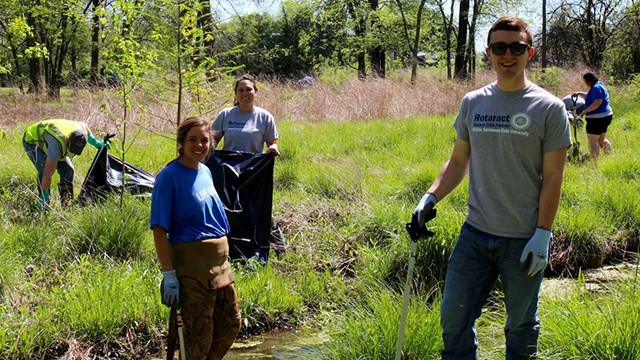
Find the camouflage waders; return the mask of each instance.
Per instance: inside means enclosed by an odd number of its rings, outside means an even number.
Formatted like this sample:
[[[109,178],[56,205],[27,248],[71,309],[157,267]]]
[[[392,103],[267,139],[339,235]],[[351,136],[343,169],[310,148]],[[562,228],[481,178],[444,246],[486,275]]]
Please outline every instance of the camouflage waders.
[[[175,244],[171,244],[171,258],[180,283],[180,300],[184,330],[186,353],[187,360],[213,360],[222,359],[233,343],[240,329],[241,319],[234,279],[228,260],[228,244],[226,236],[222,238]]]

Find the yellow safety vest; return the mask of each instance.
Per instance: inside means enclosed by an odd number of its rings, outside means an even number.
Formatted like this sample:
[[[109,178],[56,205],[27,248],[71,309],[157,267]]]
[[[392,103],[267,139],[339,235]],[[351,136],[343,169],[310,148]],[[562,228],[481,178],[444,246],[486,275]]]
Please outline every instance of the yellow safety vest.
[[[50,135],[60,143],[62,151],[61,158],[67,157],[74,157],[74,154],[67,151],[67,139],[74,130],[79,129],[84,131],[88,136],[90,132],[87,126],[83,123],[70,120],[60,119],[51,119],[47,120],[44,120],[32,125],[26,129],[24,136],[25,143],[33,144],[40,148],[43,152],[47,153],[47,144],[44,138],[44,134],[46,133]]]

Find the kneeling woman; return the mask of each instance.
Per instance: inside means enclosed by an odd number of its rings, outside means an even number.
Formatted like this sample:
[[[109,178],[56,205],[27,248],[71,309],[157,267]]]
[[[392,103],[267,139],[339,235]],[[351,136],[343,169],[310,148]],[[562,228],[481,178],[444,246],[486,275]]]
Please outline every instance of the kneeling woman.
[[[226,236],[229,231],[229,226],[222,203],[214,187],[211,171],[203,164],[210,152],[211,136],[208,120],[193,116],[183,121],[178,130],[178,156],[161,171],[156,178],[152,195],[150,227],[153,231],[155,245],[163,276],[161,287],[162,303],[169,307],[181,309],[184,326],[185,343],[187,359],[222,359],[234,341],[240,329],[241,319],[233,276],[228,259],[229,248]]]

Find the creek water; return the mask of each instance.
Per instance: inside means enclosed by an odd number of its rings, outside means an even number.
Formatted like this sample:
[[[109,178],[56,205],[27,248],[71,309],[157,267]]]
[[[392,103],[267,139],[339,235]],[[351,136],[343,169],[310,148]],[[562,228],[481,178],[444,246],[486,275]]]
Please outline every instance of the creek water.
[[[317,350],[318,346],[329,339],[327,336],[321,333],[298,330],[292,331],[274,331],[244,339],[237,340],[225,357],[225,360],[273,360],[277,359],[284,360],[301,359],[308,360],[320,360]]]

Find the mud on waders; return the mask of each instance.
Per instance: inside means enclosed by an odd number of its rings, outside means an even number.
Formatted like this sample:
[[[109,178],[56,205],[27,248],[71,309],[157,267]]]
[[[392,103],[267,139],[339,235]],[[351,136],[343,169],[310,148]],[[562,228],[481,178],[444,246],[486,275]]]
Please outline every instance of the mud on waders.
[[[403,303],[399,328],[397,336],[396,353],[395,360],[400,360],[403,355],[403,348],[404,332],[410,295],[413,271],[417,249],[417,241],[422,238],[430,238],[435,234],[427,228],[426,224],[435,217],[437,213],[437,209],[433,209],[428,213],[426,214],[425,225],[421,227],[415,214],[413,215],[410,223],[406,223],[406,228],[411,240],[411,248],[409,256],[408,270],[403,292]]]

